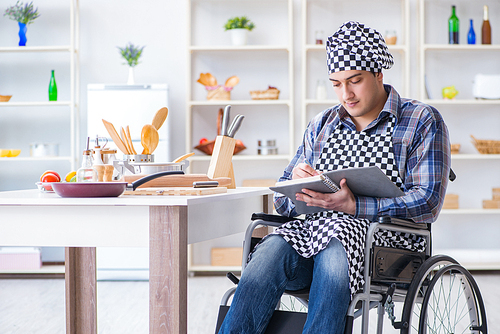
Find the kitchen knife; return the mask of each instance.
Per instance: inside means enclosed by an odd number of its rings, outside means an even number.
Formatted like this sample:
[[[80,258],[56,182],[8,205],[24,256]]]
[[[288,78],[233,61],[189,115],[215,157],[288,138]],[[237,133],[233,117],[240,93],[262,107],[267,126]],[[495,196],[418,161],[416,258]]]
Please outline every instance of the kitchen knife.
[[[228,134],[229,137],[234,138],[234,136],[240,127],[242,122],[244,118],[244,116],[239,114],[234,119],[229,129]]]
[[[222,120],[222,124],[221,135],[223,136],[227,136],[228,134],[228,129],[230,113],[231,105],[227,105],[224,110],[223,118]]]

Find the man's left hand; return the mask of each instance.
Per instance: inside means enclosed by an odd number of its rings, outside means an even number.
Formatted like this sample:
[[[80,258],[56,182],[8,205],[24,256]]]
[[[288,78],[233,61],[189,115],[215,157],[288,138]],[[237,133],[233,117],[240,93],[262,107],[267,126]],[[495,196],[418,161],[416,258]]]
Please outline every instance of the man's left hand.
[[[356,213],[356,206],[355,197],[348,187],[345,179],[342,179],[340,183],[341,190],[335,193],[322,193],[306,189],[302,189],[303,194],[298,192],[296,195],[296,199],[304,202],[309,206],[321,207],[327,210],[333,210],[353,215]]]

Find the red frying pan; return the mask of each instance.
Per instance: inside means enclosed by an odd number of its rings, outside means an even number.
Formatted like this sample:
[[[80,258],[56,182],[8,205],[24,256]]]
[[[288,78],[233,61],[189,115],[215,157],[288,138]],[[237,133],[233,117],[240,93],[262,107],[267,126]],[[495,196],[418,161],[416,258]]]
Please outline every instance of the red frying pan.
[[[51,184],[53,189],[56,194],[62,197],[118,197],[126,190],[131,190],[135,192],[136,188],[149,181],[165,175],[184,174],[184,171],[163,171],[146,176],[131,183],[123,182],[55,182]]]

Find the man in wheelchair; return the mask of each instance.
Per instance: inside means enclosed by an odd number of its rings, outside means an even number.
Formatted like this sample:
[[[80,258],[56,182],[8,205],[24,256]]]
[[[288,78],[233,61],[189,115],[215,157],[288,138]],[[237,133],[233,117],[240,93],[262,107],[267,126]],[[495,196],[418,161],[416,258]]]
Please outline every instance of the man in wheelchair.
[[[320,193],[305,189],[295,197],[311,206],[325,208],[320,212],[306,215],[305,220],[293,220],[284,224],[260,243],[252,253],[237,288],[229,311],[218,333],[263,333],[284,291],[309,288],[308,316],[302,333],[343,333],[347,312],[352,296],[363,288],[364,246],[366,234],[370,223],[385,215],[424,224],[434,222],[442,207],[450,170],[450,146],[447,128],[440,113],[432,107],[411,99],[401,98],[392,86],[384,84],[382,69],[392,68],[393,59],[380,33],[358,22],[346,22],[326,41],[328,77],[341,104],[323,111],[311,120],[304,134],[303,141],[291,163],[287,166],[280,181],[310,177],[325,171],[353,167],[378,166],[406,195],[395,198],[378,198],[354,196],[344,180],[340,183],[341,190],[335,193]],[[375,244],[423,252],[426,240],[414,235],[397,232],[380,232],[375,235]],[[290,217],[299,216],[290,198],[276,193],[274,199],[275,209],[279,214]]]

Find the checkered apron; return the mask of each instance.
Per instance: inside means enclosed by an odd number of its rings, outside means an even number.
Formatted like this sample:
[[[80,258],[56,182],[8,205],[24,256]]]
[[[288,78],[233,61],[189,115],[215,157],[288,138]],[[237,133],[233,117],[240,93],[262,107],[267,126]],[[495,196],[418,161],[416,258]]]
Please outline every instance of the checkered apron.
[[[349,266],[350,286],[351,296],[362,289],[364,282],[363,274],[364,260],[364,247],[366,235],[370,222],[366,219],[359,219],[345,213],[334,211],[324,211],[306,215],[305,221],[297,220],[289,222],[283,225],[273,233],[281,235],[301,256],[308,258],[325,249],[332,238],[337,238],[342,244],[346,252]],[[403,186],[394,157],[392,143],[392,134],[395,122],[395,116],[391,114],[386,133],[369,135],[362,132],[358,132],[347,129],[343,130],[337,127],[327,141],[317,162],[316,169],[320,171],[357,167],[377,166],[399,187],[403,190]],[[425,251],[425,239],[411,234],[398,232],[380,231],[375,236],[375,245],[380,246],[406,249],[416,251]]]

